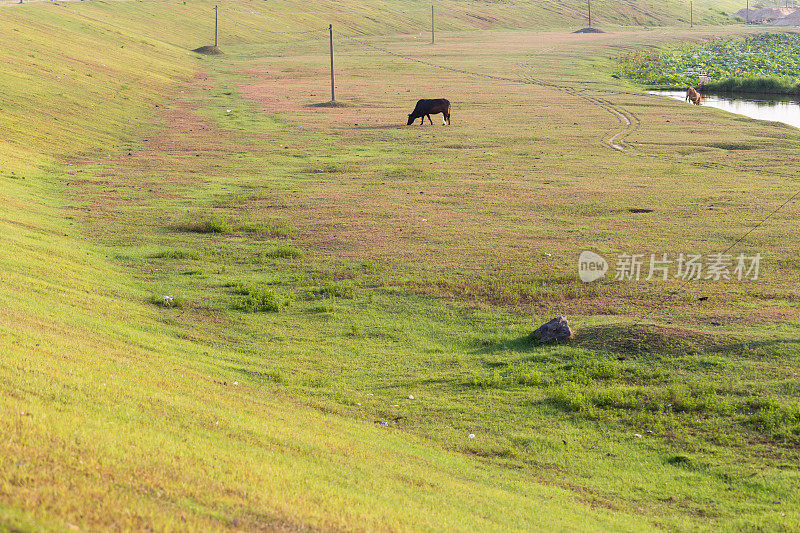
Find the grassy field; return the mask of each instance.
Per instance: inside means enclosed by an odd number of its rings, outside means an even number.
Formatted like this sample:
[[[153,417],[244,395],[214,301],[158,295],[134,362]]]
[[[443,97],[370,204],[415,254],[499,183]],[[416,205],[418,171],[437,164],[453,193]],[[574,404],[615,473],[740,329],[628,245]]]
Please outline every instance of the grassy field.
[[[608,34],[579,34],[581,3],[442,3],[436,45],[427,44],[427,3],[339,2],[221,4],[221,56],[199,56],[189,50],[209,43],[210,2],[76,2],[2,7],[0,63],[4,112],[0,162],[0,530],[134,530],[798,530],[800,421],[797,203],[783,204],[797,192],[798,130],[646,95],[613,75],[619,57],[631,51],[748,32],[744,26],[681,27],[681,2],[597,4]],[[759,281],[604,281],[586,285],[577,278],[578,253],[719,253],[736,243],[729,253],[763,254]],[[404,126],[416,99],[440,97],[453,101],[452,126]],[[567,314],[577,335],[569,343],[541,347],[528,337],[540,323]],[[335,24],[338,106],[329,106],[327,33],[276,34],[271,31],[322,30]],[[695,21],[719,22],[734,5],[696,2]]]

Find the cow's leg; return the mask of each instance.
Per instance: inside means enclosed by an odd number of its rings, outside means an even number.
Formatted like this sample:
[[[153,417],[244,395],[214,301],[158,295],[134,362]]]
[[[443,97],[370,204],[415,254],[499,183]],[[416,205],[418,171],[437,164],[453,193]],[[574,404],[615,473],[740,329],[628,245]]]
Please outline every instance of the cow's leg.
[[[428,114],[427,117],[428,118],[431,125],[433,125],[432,119],[430,114]]]
[[[424,125],[424,120],[425,116],[423,114],[421,117],[421,125]]]

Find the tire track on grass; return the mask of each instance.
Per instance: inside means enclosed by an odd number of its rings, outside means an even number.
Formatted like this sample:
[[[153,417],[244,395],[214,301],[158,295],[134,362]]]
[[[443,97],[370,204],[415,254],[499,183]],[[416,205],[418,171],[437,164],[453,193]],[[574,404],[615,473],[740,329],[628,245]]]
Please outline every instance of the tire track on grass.
[[[366,48],[372,49],[386,55],[446,71],[462,74],[476,78],[513,83],[531,84],[562,92],[584,100],[606,111],[617,119],[619,127],[610,129],[607,133],[601,136],[600,143],[611,149],[623,152],[627,151],[630,147],[625,141],[640,125],[639,119],[632,113],[614,104],[608,100],[585,94],[586,88],[578,88],[574,86],[550,83],[527,74],[517,78],[493,75],[469,70],[450,67],[429,61],[404,55],[333,30],[333,34]],[[531,69],[529,63],[521,65],[528,73]]]
[[[641,122],[636,115],[626,109],[615,104],[608,99],[586,93],[592,89],[580,88],[574,86],[551,83],[537,78],[528,73],[521,76],[525,82],[559,91],[587,102],[606,111],[617,119],[618,127],[611,127],[600,139],[600,143],[609,148],[622,152],[626,151],[632,146],[625,142],[627,138],[639,128]],[[523,67],[526,72],[531,72],[530,64],[524,64]]]
[[[627,138],[640,127],[641,122],[635,114],[605,98],[585,93],[592,92],[617,96],[628,95],[647,98],[662,98],[654,95],[609,89],[599,89],[579,88],[574,85],[560,85],[544,81],[529,74],[524,75],[520,78],[511,78],[486,74],[448,67],[427,61],[405,56],[336,32],[340,36],[365,47],[374,49],[382,53],[443,70],[459,73],[477,78],[488,79],[513,83],[527,83],[556,90],[584,100],[603,109],[617,118],[619,128],[612,128],[600,141],[606,146],[619,151],[626,151],[629,146],[626,142]],[[782,209],[800,196],[800,190],[796,192],[754,224],[750,229],[739,237],[721,253],[725,254],[741,243],[751,234],[757,230]],[[642,323],[652,317],[658,308],[683,290],[686,283],[669,292],[661,300],[659,305],[634,322],[634,326]],[[773,176],[788,177],[779,172],[767,171],[765,173]],[[528,74],[532,70],[530,64],[521,65]]]

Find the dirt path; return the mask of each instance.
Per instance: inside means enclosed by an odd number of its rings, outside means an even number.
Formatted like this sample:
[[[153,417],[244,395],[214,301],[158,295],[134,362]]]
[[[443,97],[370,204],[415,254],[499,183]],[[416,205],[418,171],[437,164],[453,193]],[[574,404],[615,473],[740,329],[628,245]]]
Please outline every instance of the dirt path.
[[[531,67],[527,65],[523,67],[526,72],[522,77],[526,82],[559,91],[584,100],[606,111],[617,119],[618,125],[611,128],[600,138],[600,142],[605,146],[618,151],[626,151],[629,147],[625,141],[641,124],[639,119],[630,111],[618,106],[606,98],[586,94],[588,90],[572,86],[558,85],[536,78],[529,74]]]
[[[481,79],[491,80],[499,82],[526,83],[535,85],[558,91],[583,100],[608,112],[617,120],[617,126],[610,128],[600,139],[600,143],[609,148],[619,151],[626,151],[629,147],[624,140],[640,126],[640,120],[631,112],[618,106],[607,99],[587,94],[588,89],[582,87],[578,84],[572,85],[561,85],[543,80],[535,77],[530,74],[533,69],[529,63],[521,65],[520,70],[526,73],[519,78],[515,78],[489,74],[482,72],[451,67],[427,60],[401,54],[373,44],[342,34],[337,34],[341,37],[361,46],[391,57],[445,71]],[[553,46],[545,50],[554,50]]]

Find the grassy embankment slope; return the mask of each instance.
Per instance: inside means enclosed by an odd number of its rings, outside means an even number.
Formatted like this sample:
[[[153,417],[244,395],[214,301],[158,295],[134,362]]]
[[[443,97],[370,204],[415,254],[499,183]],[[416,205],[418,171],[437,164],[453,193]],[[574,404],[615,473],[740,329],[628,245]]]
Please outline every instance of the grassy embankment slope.
[[[325,39],[302,42],[258,32],[268,21],[261,3],[231,5],[221,58],[196,58],[185,51],[208,42],[195,23],[206,3],[88,3],[7,8],[2,33],[15,45],[3,47],[4,113],[8,126],[3,141],[0,358],[3,430],[0,476],[0,521],[11,528],[256,528],[648,528],[790,527],[797,523],[796,456],[796,259],[791,206],[747,243],[747,249],[767,250],[773,267],[760,285],[704,284],[660,305],[668,287],[610,283],[586,288],[573,275],[576,249],[707,252],[722,247],[786,195],[797,137],[795,131],[622,94],[600,93],[642,124],[629,138],[637,147],[621,154],[602,145],[616,119],[600,106],[578,96],[529,85],[498,84],[428,71],[339,41],[340,95],[353,106],[335,109],[307,107],[325,101]],[[462,68],[523,75],[611,90],[608,56],[620,48],[657,44],[668,37],[652,32],[610,35],[588,40],[564,34],[475,33],[474,26],[514,26],[510,7],[460,3],[440,21],[447,30],[436,50],[423,49],[412,37],[380,39],[378,45]],[[400,21],[389,5],[324,15],[334,4],[275,23],[276,30],[323,26],[331,20],[343,31],[412,32],[414,21]],[[413,98],[430,92],[457,101],[452,129],[397,127]],[[524,335],[541,320],[564,310],[575,316],[580,335],[573,345],[549,348],[530,345]],[[279,313],[247,313],[239,308],[273,293],[293,303]],[[651,314],[663,326],[619,331],[613,325]],[[626,211],[640,206],[657,208],[649,218]],[[462,12],[473,10],[490,21],[471,23]],[[172,295],[179,307],[154,305]]]

